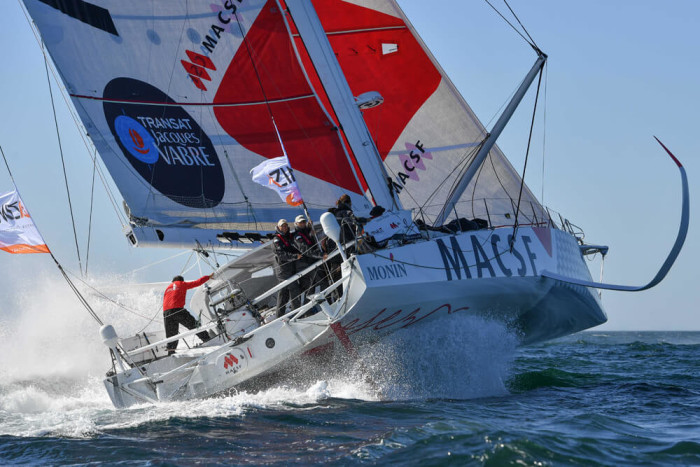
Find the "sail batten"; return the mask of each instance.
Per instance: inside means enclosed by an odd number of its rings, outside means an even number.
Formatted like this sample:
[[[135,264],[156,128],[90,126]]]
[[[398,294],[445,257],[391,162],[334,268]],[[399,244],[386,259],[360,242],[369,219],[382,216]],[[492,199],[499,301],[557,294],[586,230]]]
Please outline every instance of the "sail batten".
[[[306,99],[316,98],[314,94],[308,94],[277,99],[241,102],[171,102],[173,103],[150,101],[122,99],[110,99],[94,96],[74,94],[69,94],[72,98],[80,99],[97,100],[97,101],[113,103],[152,105],[168,107],[188,106],[197,107],[232,107],[241,106],[262,105]]]

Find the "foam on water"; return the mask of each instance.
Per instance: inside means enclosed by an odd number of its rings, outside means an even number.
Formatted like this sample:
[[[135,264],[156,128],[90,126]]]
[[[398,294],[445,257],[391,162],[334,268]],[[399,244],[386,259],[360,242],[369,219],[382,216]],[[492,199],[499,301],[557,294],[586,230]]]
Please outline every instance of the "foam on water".
[[[99,336],[99,324],[89,315],[63,280],[50,272],[38,273],[34,282],[18,286],[12,303],[13,313],[4,314],[0,319],[5,334],[0,345],[0,374],[5,381],[52,377],[80,377],[104,374],[111,364],[108,353]],[[130,308],[125,309],[95,294],[89,289],[81,287],[93,308],[105,323],[114,323],[116,331],[123,336],[128,336],[147,326],[153,327],[162,326],[160,310],[161,291],[138,289],[123,277],[104,277],[91,280],[90,285],[98,289],[104,284],[119,283],[124,292],[113,298]]]
[[[446,320],[436,320],[415,328],[407,328],[395,333],[371,348],[365,361],[370,363],[370,372],[381,386],[385,397],[393,400],[437,398],[463,399],[502,395],[507,393],[504,383],[515,355],[518,339],[504,324],[476,316],[464,314],[451,316]]]
[[[25,289],[17,302],[23,312],[4,318],[0,355],[0,435],[89,437],[106,430],[134,427],[147,423],[175,418],[230,417],[244,416],[247,411],[262,409],[294,410],[300,406],[314,406],[332,398],[373,401],[439,398],[470,398],[506,394],[504,382],[518,341],[503,325],[474,316],[458,315],[402,330],[375,344],[361,347],[359,362],[338,350],[332,364],[312,364],[297,368],[289,382],[257,393],[240,392],[234,395],[202,400],[136,406],[125,410],[114,409],[103,386],[102,377],[110,365],[109,355],[98,335],[99,326],[92,320],[62,281],[41,277],[42,289]],[[119,280],[122,291],[116,299],[133,311],[127,311],[93,294],[89,301],[105,323],[112,323],[122,337],[134,333],[148,325],[152,330],[163,327],[160,311],[161,290],[137,287],[120,278],[103,278],[91,283],[96,288]]]

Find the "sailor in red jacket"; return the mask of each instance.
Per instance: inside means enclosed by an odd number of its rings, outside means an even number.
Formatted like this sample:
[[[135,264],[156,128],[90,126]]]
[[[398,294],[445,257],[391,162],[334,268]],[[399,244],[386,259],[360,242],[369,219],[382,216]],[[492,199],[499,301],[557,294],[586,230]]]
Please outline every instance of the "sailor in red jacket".
[[[189,282],[185,282],[183,277],[178,275],[174,277],[172,282],[166,289],[164,293],[163,307],[166,338],[177,335],[180,323],[188,329],[192,329],[197,326],[196,321],[189,311],[185,309],[186,294],[189,289],[197,287],[203,284],[209,280],[211,276],[204,276],[197,280]],[[178,340],[167,343],[167,348],[169,354],[174,352],[178,344]],[[210,337],[206,331],[202,331],[196,335],[204,342],[208,341]]]

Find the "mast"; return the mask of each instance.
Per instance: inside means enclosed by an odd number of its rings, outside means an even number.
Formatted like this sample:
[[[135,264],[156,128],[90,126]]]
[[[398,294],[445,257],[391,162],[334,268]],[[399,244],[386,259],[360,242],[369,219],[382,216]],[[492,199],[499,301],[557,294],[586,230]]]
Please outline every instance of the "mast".
[[[515,111],[537,75],[540,72],[546,61],[547,55],[537,49],[538,54],[538,58],[528,73],[506,108],[484,141],[478,153],[458,184],[448,198],[440,213],[436,219],[434,225],[441,225],[453,210],[455,205],[468,186],[474,176],[481,166],[486,157]]]
[[[341,68],[316,12],[310,0],[287,0],[286,4],[306,49],[338,118],[340,128],[344,133],[357,162],[367,183],[374,203],[385,207],[402,209],[399,200],[392,197],[388,184],[388,178],[383,163]]]

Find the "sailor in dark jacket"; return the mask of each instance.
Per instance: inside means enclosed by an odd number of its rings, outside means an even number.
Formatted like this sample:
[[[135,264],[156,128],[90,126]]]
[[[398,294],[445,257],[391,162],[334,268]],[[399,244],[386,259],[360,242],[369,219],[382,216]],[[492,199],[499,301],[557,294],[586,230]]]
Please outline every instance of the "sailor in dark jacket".
[[[298,271],[301,271],[315,263],[321,259],[326,260],[327,254],[323,252],[318,244],[317,239],[306,219],[304,215],[298,215],[295,220],[294,244],[298,251],[302,254],[302,258],[297,262]],[[300,279],[300,284],[302,291],[305,291],[307,300],[314,289],[316,285],[320,285],[322,291],[329,285],[322,267],[320,267]]]
[[[358,228],[362,223],[366,222],[366,219],[356,217],[352,210],[352,202],[350,196],[344,193],[337,201],[335,207],[328,210],[335,215],[336,219],[341,227],[341,242],[344,244],[354,239]]]
[[[288,224],[285,219],[280,219],[277,225],[276,231],[273,241],[277,265],[275,269],[277,278],[279,279],[280,283],[286,280],[298,272],[297,263],[302,256],[294,245],[294,240]],[[301,305],[299,299],[300,291],[299,284],[295,281],[279,291],[277,297],[277,306],[276,313],[277,317],[283,316],[286,312],[286,306],[291,298],[292,310],[297,308]]]

